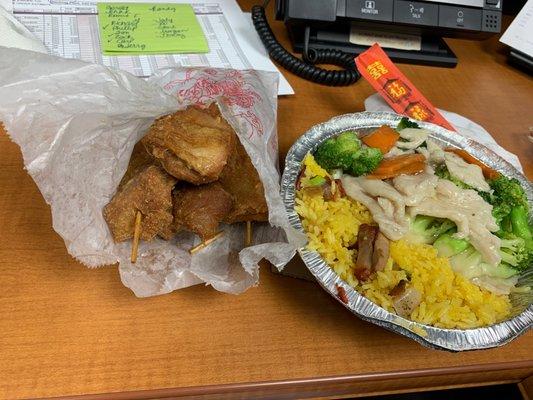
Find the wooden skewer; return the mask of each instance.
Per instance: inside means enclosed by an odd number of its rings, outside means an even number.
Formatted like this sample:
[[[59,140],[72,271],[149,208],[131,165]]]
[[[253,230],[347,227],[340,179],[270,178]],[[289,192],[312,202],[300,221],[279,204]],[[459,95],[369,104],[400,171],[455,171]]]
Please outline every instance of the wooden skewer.
[[[206,247],[213,242],[222,236],[223,236],[224,232],[220,231],[212,237],[206,240],[191,248],[189,251],[190,254],[194,254],[199,251]]]
[[[253,237],[252,224],[252,222],[250,221],[246,221],[245,244],[244,242],[245,247],[247,247],[251,246]]]
[[[130,261],[131,259],[131,263],[135,263],[137,259],[138,249],[139,242],[141,233],[141,223],[142,215],[140,211],[137,211],[136,214],[135,221],[134,234]]]

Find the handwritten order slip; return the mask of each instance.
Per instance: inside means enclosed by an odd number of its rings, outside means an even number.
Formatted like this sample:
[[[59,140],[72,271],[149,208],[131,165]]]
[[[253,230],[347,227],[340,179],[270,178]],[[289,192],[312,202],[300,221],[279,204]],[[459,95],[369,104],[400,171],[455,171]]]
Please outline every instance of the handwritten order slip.
[[[146,3],[98,3],[98,20],[102,52],[106,55],[194,53],[205,53],[209,51],[206,38],[190,4]]]

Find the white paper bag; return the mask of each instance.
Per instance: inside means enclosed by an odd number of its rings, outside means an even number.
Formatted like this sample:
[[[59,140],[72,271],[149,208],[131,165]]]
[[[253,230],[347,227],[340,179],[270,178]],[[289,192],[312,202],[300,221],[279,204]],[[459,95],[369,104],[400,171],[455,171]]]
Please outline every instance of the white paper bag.
[[[122,282],[141,297],[167,293],[177,289],[204,282],[223,292],[240,293],[258,282],[258,262],[264,257],[280,268],[294,255],[295,247],[302,245],[302,238],[291,232],[279,192],[279,173],[277,169],[276,109],[277,105],[277,74],[269,72],[205,69],[170,69],[161,71],[146,81],[124,72],[75,60],[69,60],[30,51],[0,47],[0,118],[13,141],[20,146],[26,168],[35,181],[52,211],[53,227],[63,238],[69,253],[87,266],[92,267],[118,262]],[[235,130],[258,172],[264,186],[269,212],[269,224],[254,224],[254,246],[243,249],[244,226],[237,224],[223,226],[226,235],[192,257],[187,250],[200,240],[190,233],[181,233],[170,241],[158,239],[140,244],[138,260],[135,264],[130,264],[131,241],[115,244],[102,214],[102,209],[111,199],[127,167],[133,146],[143,136],[154,119],[192,104],[206,104],[217,101],[223,115]]]

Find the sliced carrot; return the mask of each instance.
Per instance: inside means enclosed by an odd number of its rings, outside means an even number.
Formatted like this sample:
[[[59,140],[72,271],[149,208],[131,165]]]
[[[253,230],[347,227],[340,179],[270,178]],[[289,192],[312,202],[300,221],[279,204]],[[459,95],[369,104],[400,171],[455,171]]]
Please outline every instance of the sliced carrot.
[[[384,154],[390,151],[400,137],[399,133],[387,125],[383,125],[375,130],[369,134],[361,138],[363,143],[370,147],[377,148]]]
[[[471,164],[478,165],[482,170],[483,174],[485,178],[491,180],[499,177],[500,173],[485,164],[470,154],[466,151],[462,149],[452,148],[446,148],[445,151],[453,153],[457,155],[462,158],[466,162]]]
[[[423,171],[426,164],[426,158],[421,154],[408,154],[389,158],[383,159],[376,169],[372,173],[371,175],[367,175],[367,178],[374,179],[388,179],[405,174],[412,175]]]
[[[367,175],[366,177],[370,179],[388,179],[393,178],[400,175],[413,175],[418,173],[423,172],[426,166],[425,162],[417,162],[410,164],[401,170],[387,173]]]

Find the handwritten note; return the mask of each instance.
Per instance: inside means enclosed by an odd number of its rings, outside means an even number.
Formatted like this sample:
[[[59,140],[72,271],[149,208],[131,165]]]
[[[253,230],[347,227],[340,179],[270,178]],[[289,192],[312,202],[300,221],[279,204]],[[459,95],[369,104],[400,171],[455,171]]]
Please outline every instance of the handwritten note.
[[[107,55],[193,53],[205,53],[209,51],[206,38],[197,20],[192,7],[188,4],[148,3],[98,3],[98,18],[101,44],[103,54]]]

